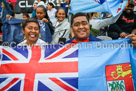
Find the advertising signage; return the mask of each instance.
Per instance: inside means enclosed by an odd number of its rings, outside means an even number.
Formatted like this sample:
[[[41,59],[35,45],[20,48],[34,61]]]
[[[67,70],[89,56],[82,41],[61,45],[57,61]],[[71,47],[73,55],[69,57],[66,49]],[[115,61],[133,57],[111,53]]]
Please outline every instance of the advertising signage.
[[[33,10],[32,6],[33,8],[33,4],[35,0],[7,0],[9,3],[9,1],[13,4],[15,8],[15,12],[18,13],[31,13]],[[53,3],[56,8],[57,6],[58,8],[59,4],[58,0],[45,0],[45,4],[47,5],[49,1],[50,2]],[[64,1],[65,0],[61,0],[63,4]]]

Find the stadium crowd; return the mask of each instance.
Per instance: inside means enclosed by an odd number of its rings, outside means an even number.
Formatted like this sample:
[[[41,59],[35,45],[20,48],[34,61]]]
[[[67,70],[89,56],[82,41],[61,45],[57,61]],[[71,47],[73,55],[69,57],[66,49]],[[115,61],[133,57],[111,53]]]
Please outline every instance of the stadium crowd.
[[[129,3],[123,12],[114,17],[107,12],[101,12],[89,13],[85,13],[69,14],[70,4],[70,0],[65,0],[65,3],[61,3],[61,0],[58,0],[60,7],[56,8],[55,8],[53,3],[49,2],[46,6],[44,0],[38,0],[33,2],[33,8],[32,17],[31,15],[30,17],[28,13],[23,13],[23,14],[22,18],[26,21],[22,23],[21,22],[23,38],[22,39],[18,45],[26,44],[29,45],[41,43],[49,44],[53,44],[77,42],[83,42],[94,41],[118,39],[122,38],[126,38],[130,37],[131,38],[131,42],[136,46],[136,16],[133,10],[134,9],[134,5],[133,3]],[[3,37],[0,41],[1,43],[6,41],[8,40],[6,35],[9,31],[4,30],[3,26],[7,19],[9,20],[15,17],[15,11],[13,6],[12,3],[8,3],[6,0],[2,0],[0,10],[0,32],[3,33]],[[44,29],[41,30],[40,26],[41,22],[45,24]]]

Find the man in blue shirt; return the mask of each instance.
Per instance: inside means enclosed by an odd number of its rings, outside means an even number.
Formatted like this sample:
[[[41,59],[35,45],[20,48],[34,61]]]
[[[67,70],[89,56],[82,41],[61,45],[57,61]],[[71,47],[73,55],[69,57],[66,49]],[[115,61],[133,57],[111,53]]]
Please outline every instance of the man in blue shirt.
[[[68,10],[70,7],[70,0],[65,0],[65,3],[61,3],[61,0],[59,0],[59,2],[60,6],[64,8],[67,14],[68,14]]]
[[[90,33],[89,18],[83,13],[77,13],[72,17],[71,22],[71,27],[75,36],[75,37],[65,43],[75,43],[82,42],[97,41],[102,41],[100,39],[96,38],[92,35]],[[131,43],[134,44],[132,45],[136,47],[136,30],[135,30],[129,35],[125,37],[127,38],[131,38]]]
[[[75,36],[75,37],[65,43],[75,43],[82,42],[97,41],[102,41],[100,39],[96,38],[91,34],[90,33],[89,16],[88,18],[84,13],[77,13],[72,17],[71,22],[71,27]]]

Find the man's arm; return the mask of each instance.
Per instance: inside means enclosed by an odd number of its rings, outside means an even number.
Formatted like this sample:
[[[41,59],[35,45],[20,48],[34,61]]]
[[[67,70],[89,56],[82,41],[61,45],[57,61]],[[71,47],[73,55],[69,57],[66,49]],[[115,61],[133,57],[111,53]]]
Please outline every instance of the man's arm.
[[[131,38],[131,42],[135,48],[136,46],[136,28],[134,27],[136,27],[134,23],[133,29],[130,35],[126,36],[126,38]]]
[[[132,34],[136,34],[136,29],[133,29],[131,33]]]
[[[135,48],[136,46],[136,35],[134,34],[129,34],[129,35],[125,37],[127,38],[131,38],[131,42]]]
[[[59,5],[61,6],[61,0],[57,0],[59,1]]]
[[[98,31],[101,27],[105,27],[116,22],[120,16],[122,14],[120,14],[114,17],[104,19],[100,20],[96,20],[94,19],[89,21],[93,28],[98,29]]]

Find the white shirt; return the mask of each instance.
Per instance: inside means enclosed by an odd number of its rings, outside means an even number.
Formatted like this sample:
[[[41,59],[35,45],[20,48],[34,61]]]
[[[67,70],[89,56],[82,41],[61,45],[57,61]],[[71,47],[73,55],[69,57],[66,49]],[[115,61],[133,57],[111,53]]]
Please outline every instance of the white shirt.
[[[43,5],[46,9],[46,6],[44,2],[42,1],[40,1],[37,6],[37,7],[41,5]]]
[[[53,10],[48,10],[47,12],[50,19],[54,19],[56,14],[56,11],[58,11],[54,8],[51,9]]]
[[[34,45],[40,45],[38,46],[47,45],[47,43],[40,39],[38,39]],[[26,42],[28,41],[26,40],[23,41],[16,46],[27,46]]]

